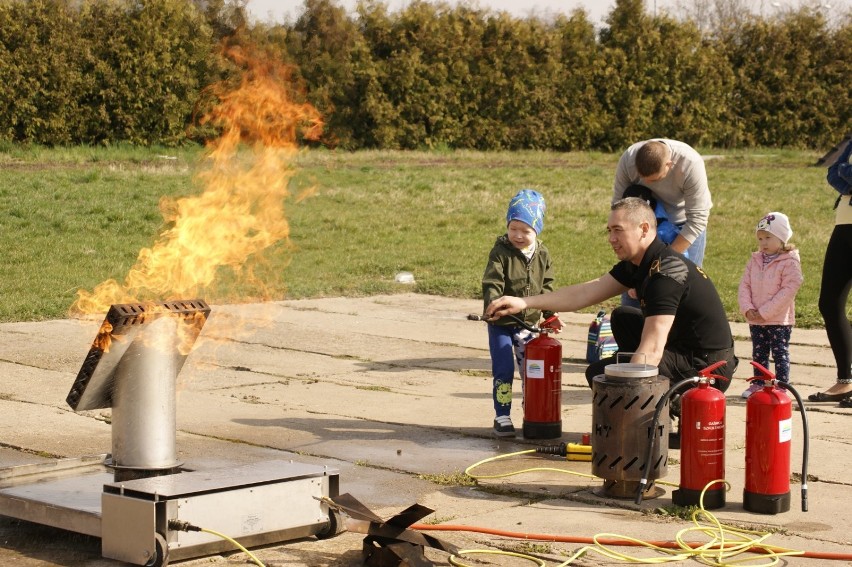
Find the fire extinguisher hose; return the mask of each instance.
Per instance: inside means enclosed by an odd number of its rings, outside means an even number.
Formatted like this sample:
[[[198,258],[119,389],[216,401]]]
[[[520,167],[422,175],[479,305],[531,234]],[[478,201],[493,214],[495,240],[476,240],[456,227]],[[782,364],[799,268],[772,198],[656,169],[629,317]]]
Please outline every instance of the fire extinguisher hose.
[[[801,477],[801,509],[804,513],[808,511],[807,485],[808,478],[807,473],[809,449],[809,429],[807,415],[803,401],[799,393],[790,384],[778,381],[779,386],[791,392],[797,401],[799,411],[802,418],[803,440],[802,468]]]
[[[807,472],[809,449],[809,428],[806,410],[802,398],[796,389],[788,383],[776,380],[774,374],[762,365],[752,360],[751,365],[757,369],[766,378],[774,381],[775,386],[787,390],[792,393],[797,402],[799,411],[802,417],[803,439],[803,450],[801,480],[801,508],[803,512],[808,512],[807,485],[808,477]]]
[[[657,427],[660,415],[663,409],[673,394],[686,385],[697,383],[702,379],[699,375],[691,378],[685,379],[670,387],[668,391],[659,399],[656,405],[652,423],[651,436],[649,440],[643,478],[640,480],[635,501],[636,505],[641,504],[644,492],[648,484],[648,478],[650,473],[654,442],[656,437]]]

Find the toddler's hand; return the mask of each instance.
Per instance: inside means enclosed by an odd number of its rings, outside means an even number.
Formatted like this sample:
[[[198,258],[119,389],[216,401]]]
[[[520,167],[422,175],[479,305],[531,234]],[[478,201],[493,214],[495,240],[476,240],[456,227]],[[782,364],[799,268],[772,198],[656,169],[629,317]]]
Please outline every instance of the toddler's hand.
[[[559,318],[558,313],[554,313],[547,318],[539,325],[541,328],[545,328],[549,329],[552,333],[558,334],[563,329],[563,324]]]
[[[758,310],[754,309],[750,309],[745,314],[747,321],[751,323],[762,323],[766,320],[760,315]]]

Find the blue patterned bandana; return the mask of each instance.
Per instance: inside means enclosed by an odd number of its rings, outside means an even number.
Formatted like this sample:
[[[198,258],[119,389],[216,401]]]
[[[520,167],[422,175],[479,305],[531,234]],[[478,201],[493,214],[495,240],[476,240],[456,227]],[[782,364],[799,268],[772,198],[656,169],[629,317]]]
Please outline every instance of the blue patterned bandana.
[[[544,197],[536,191],[529,189],[521,189],[511,200],[508,208],[506,220],[507,224],[513,220],[517,220],[525,223],[534,229],[537,234],[540,234],[544,226],[544,218],[546,207]]]

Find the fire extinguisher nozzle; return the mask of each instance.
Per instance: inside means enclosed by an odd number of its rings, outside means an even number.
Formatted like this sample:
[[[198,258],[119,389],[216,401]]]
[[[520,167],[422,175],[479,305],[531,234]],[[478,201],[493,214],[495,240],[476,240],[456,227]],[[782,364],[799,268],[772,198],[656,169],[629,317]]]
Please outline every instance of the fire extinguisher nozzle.
[[[801,508],[803,512],[807,512],[808,510],[807,488],[803,488],[801,494]]]
[[[543,446],[536,448],[536,452],[538,453],[561,456],[563,457],[567,456],[568,452],[568,446],[563,442],[558,445]]]
[[[635,500],[635,504],[640,505],[642,502],[644,492],[647,485],[647,479],[642,479],[639,483]]]
[[[590,462],[592,455],[592,449],[590,445],[577,444],[573,443],[565,443],[563,442],[557,445],[538,447],[535,452],[539,453],[553,455],[564,457],[570,461],[581,461]]]

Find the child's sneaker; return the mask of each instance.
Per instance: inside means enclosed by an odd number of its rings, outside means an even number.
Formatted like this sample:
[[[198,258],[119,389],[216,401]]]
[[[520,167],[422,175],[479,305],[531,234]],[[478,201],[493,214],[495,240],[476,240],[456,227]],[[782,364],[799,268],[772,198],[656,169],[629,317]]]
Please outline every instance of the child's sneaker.
[[[754,393],[762,390],[765,385],[761,382],[757,381],[752,381],[749,387],[743,392],[741,396],[746,399],[750,397]]]
[[[495,435],[499,437],[506,437],[515,436],[515,429],[510,418],[507,414],[495,417],[493,426]]]

